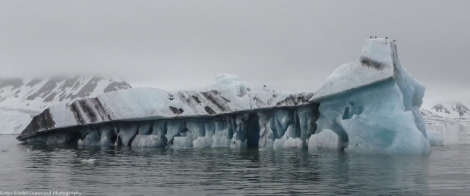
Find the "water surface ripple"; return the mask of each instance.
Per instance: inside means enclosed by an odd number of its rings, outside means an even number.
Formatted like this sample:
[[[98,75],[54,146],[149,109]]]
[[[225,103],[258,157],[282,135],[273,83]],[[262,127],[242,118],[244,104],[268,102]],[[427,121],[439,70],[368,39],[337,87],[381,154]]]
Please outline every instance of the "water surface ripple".
[[[34,146],[20,144],[10,135],[2,135],[0,139],[0,158],[2,162],[0,169],[0,191],[78,191],[86,195],[312,195],[431,195],[470,195],[470,159],[468,155],[470,145],[459,145],[434,147],[430,156],[376,155],[330,152],[314,153],[298,150],[287,150],[275,151],[252,149],[203,149],[169,150],[150,148],[78,148]]]

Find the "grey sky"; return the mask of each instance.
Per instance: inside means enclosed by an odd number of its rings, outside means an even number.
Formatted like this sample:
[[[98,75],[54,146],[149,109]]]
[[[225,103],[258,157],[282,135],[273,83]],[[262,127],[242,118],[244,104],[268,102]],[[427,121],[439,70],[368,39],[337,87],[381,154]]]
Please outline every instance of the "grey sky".
[[[470,102],[470,93],[467,87],[470,83],[470,72],[468,68],[470,60],[470,1],[282,1],[120,1],[116,0],[102,1],[84,1],[0,1],[0,77],[28,77],[66,73],[92,73],[121,76],[134,85],[152,86],[164,89],[186,89],[202,87],[211,82],[217,73],[229,73],[238,75],[249,84],[257,85],[266,84],[273,87],[288,90],[315,91],[334,69],[345,62],[356,60],[364,41],[369,35],[394,37],[397,41],[400,59],[403,65],[420,81],[427,87],[426,102],[444,99],[457,99]]]

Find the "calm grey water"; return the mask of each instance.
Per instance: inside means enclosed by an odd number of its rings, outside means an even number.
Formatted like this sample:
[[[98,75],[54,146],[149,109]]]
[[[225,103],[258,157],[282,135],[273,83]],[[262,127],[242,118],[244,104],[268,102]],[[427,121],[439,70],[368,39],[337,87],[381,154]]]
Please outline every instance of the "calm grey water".
[[[0,194],[15,191],[47,192],[52,191],[77,191],[85,195],[314,195],[470,195],[470,144],[458,144],[433,148],[433,152],[428,156],[401,156],[369,155],[331,152],[327,153],[312,153],[297,150],[267,151],[252,149],[202,149],[180,150],[113,148],[55,148],[34,146],[19,144],[12,135],[0,135]],[[94,162],[85,162],[90,159],[95,159]]]

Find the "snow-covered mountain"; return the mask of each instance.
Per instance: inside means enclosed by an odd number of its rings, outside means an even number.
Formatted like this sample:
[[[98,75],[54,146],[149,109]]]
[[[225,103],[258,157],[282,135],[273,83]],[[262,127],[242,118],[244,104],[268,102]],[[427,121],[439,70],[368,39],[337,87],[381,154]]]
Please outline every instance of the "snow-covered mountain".
[[[421,113],[423,117],[428,125],[470,125],[470,111],[469,107],[470,104],[461,102],[445,102],[443,103],[436,104],[430,107],[424,108],[421,109]]]
[[[431,108],[432,111],[440,114],[440,115],[454,118],[463,117],[470,117],[470,111],[468,107],[464,104],[460,102],[449,102],[451,103],[437,104],[432,107]]]
[[[122,89],[132,88],[128,83],[120,79],[114,78],[109,78],[94,76],[75,76],[69,77],[65,76],[40,79],[28,79],[30,80],[16,78],[6,79],[0,79],[0,108],[16,110],[39,112],[48,107],[60,103],[70,102],[79,98],[96,96],[103,93],[114,91]]]
[[[38,79],[22,79],[18,78],[0,79],[0,134],[14,134],[18,133],[27,126],[32,116],[42,112],[45,108],[62,103],[68,103],[81,98],[88,97],[96,97],[97,95],[118,90],[131,88],[131,85],[121,79],[96,76],[62,76]]]

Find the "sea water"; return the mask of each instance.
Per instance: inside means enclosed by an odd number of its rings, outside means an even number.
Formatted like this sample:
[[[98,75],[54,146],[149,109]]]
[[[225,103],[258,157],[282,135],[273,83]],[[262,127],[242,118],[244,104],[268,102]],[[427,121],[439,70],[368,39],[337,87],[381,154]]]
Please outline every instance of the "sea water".
[[[447,145],[433,147],[430,155],[423,156],[366,154],[334,152],[312,152],[296,149],[271,151],[273,150],[219,148],[174,150],[169,149],[120,147],[100,148],[32,146],[17,142],[14,135],[0,135],[0,195],[40,194],[71,195],[287,195],[450,195],[470,195],[470,142],[453,142]],[[459,133],[470,139],[468,130]]]

